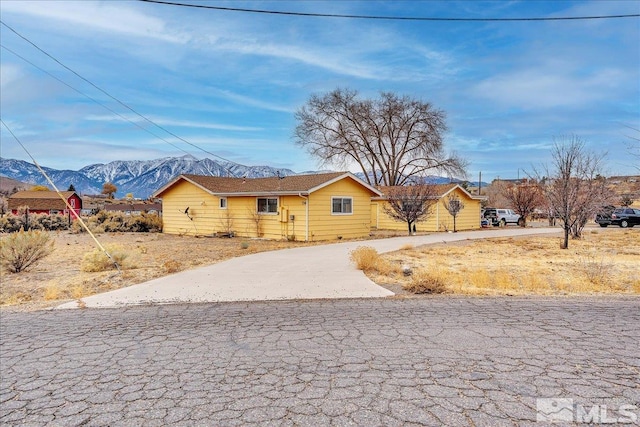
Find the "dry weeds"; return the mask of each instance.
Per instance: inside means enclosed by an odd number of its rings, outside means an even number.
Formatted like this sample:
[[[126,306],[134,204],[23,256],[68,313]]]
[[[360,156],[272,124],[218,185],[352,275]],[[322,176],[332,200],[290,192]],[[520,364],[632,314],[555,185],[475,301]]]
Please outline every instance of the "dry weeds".
[[[444,292],[469,295],[542,295],[640,293],[640,229],[610,229],[587,232],[582,240],[571,240],[569,249],[560,249],[557,237],[546,236],[517,238],[503,238],[434,245],[402,250],[380,256],[381,260],[396,266],[409,266],[414,271],[429,271],[432,279],[446,284]],[[400,293],[415,286],[416,280],[397,272],[390,274],[378,271],[371,271],[367,274],[374,282]]]
[[[222,261],[231,258],[265,251],[309,245],[311,243],[277,241],[179,236],[156,233],[103,233],[96,237],[105,248],[121,248],[117,255],[122,262],[120,271],[103,266],[95,271],[83,271],[90,265],[95,265],[104,255],[88,234],[73,234],[66,232],[51,232],[51,238],[55,243],[53,253],[29,270],[14,275],[5,271],[0,272],[0,305],[20,310],[30,310],[54,306],[65,300],[74,299],[139,283],[170,274]]]

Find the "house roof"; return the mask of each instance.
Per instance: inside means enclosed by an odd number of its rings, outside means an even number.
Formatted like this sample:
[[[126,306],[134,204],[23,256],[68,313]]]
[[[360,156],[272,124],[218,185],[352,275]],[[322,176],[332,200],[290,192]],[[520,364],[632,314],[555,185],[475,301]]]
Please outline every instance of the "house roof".
[[[435,185],[436,189],[436,193],[439,198],[445,197],[447,195],[457,188],[463,192],[467,196],[472,199],[482,200],[484,197],[472,195],[466,190],[458,184],[454,183],[450,183],[446,184],[441,184]],[[402,188],[402,186],[381,186],[377,188],[384,194],[380,197],[376,197],[375,200],[382,200],[386,199],[388,194],[395,188]]]
[[[63,210],[67,208],[65,203],[60,196],[64,197],[66,201],[73,195],[78,195],[73,191],[64,191],[60,192],[60,195],[54,191],[23,191],[12,194],[8,199],[8,209],[17,209],[23,206],[27,206],[32,210]]]
[[[308,194],[348,177],[369,190],[376,195],[382,195],[378,190],[348,172],[333,172],[328,173],[301,175],[295,175],[283,177],[253,178],[236,178],[220,177],[185,174],[179,176],[154,193],[153,197],[158,197],[177,182],[183,180],[190,182],[210,193],[220,196],[247,195],[271,195]]]

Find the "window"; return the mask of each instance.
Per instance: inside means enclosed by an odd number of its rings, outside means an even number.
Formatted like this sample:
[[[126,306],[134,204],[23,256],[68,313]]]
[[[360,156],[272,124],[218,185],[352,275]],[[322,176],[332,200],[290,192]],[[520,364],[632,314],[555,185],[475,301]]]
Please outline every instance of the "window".
[[[257,198],[257,212],[261,214],[277,214],[278,210],[278,198]]]
[[[221,197],[219,200],[219,208],[222,209],[226,209],[227,207],[227,198],[225,197]]]
[[[352,198],[348,197],[332,197],[332,214],[352,214]]]

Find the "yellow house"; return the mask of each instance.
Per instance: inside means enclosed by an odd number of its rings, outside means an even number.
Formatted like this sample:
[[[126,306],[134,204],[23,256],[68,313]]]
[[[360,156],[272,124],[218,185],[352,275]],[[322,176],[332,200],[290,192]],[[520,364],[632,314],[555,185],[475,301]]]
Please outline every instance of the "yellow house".
[[[415,228],[417,232],[453,231],[453,217],[443,205],[452,197],[457,197],[463,205],[456,218],[456,230],[469,230],[480,229],[481,203],[484,197],[473,196],[458,184],[447,184],[437,186],[435,199],[437,199],[431,208],[430,213],[426,218],[416,223]],[[380,187],[383,196],[376,196],[372,198],[371,210],[372,228],[382,230],[390,230],[407,231],[407,223],[392,218],[385,211],[385,205],[389,206],[385,192],[389,193],[390,187]]]
[[[182,174],[154,193],[153,197],[162,198],[163,210],[163,232],[171,234],[204,235],[227,234],[238,236],[309,241],[364,237],[369,235],[371,220],[371,198],[382,196],[381,192],[348,172],[333,172],[320,174],[262,178],[231,178]]]

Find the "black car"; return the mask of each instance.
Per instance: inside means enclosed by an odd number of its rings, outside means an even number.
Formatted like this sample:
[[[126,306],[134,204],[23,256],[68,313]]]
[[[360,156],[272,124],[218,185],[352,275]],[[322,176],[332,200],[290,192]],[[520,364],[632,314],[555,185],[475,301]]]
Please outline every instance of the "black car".
[[[640,225],[640,209],[628,208],[620,208],[615,210],[611,215],[611,225],[617,225],[623,228],[629,227],[633,227],[635,225]]]

